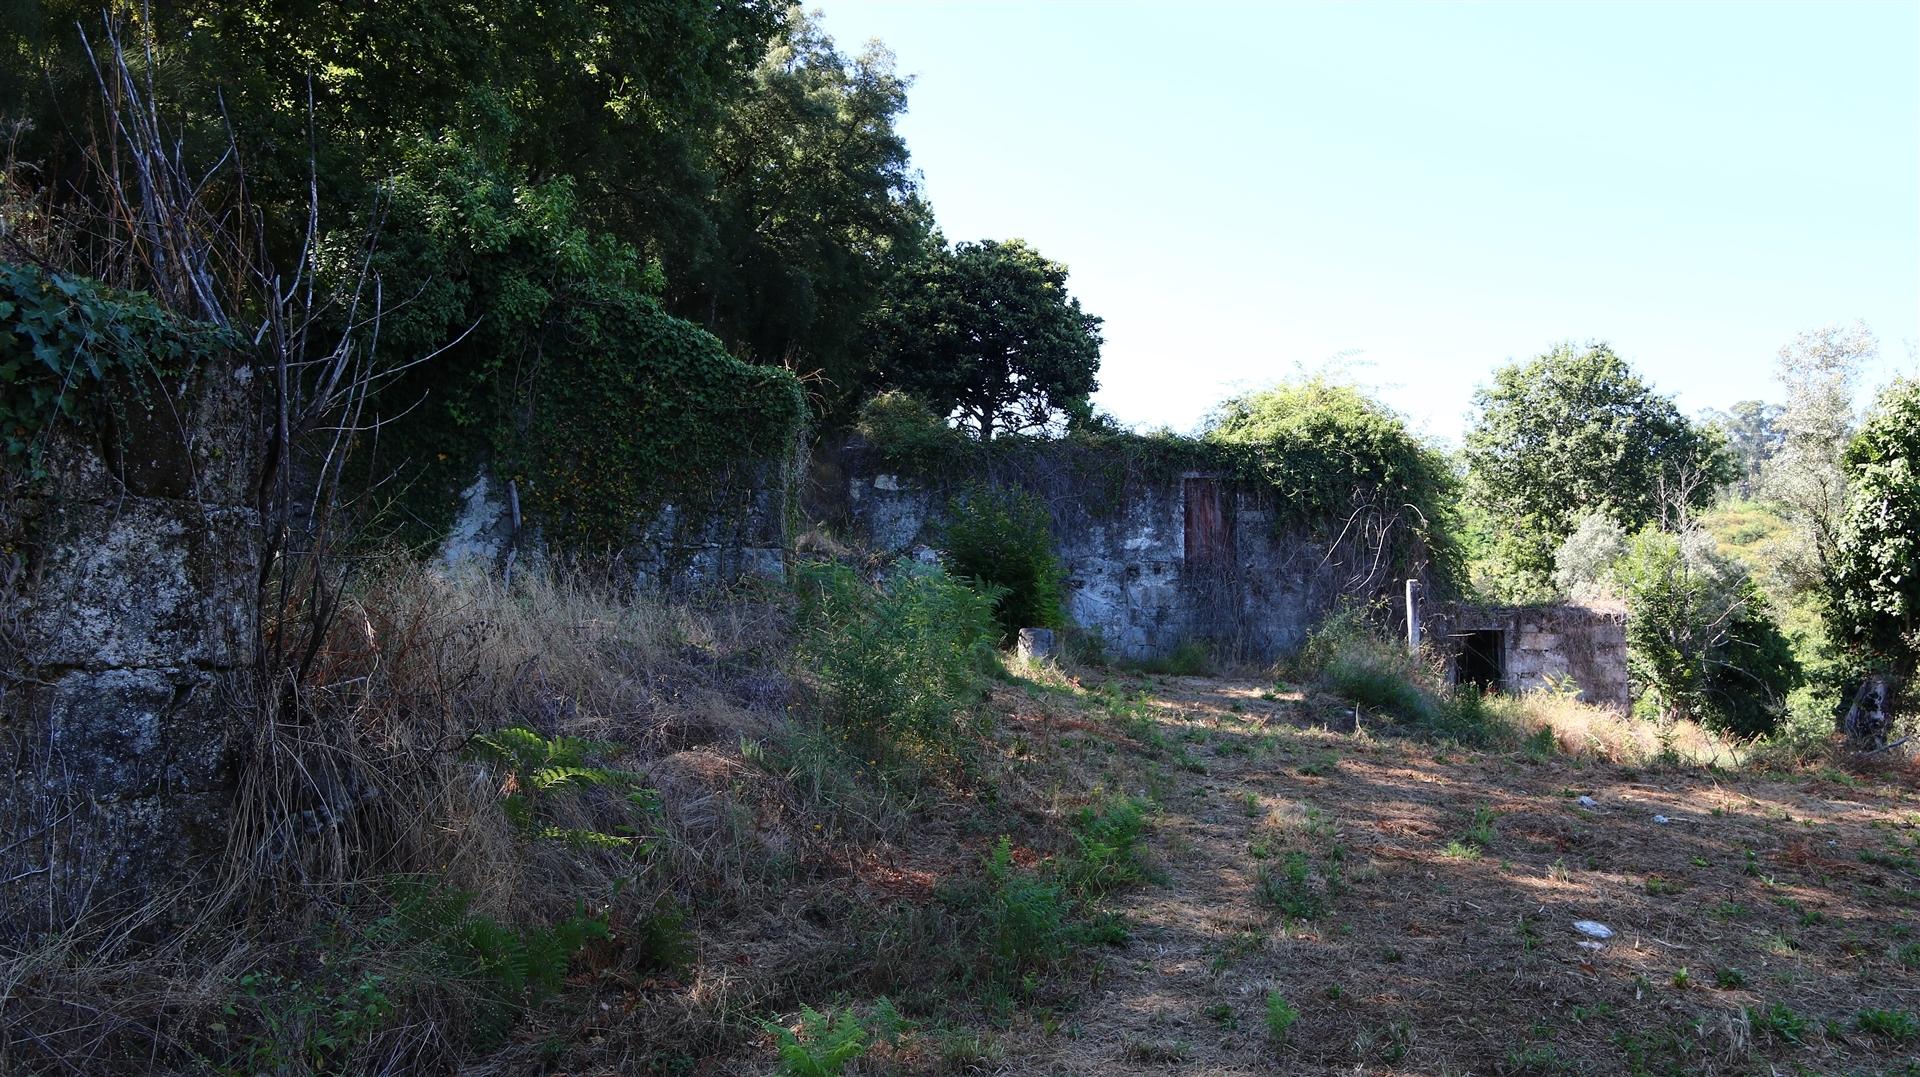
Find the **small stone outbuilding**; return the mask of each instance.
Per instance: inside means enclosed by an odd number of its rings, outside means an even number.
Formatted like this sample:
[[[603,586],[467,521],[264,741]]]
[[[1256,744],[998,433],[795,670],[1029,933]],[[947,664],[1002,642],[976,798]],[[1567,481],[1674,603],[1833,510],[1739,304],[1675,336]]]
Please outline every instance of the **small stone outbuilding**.
[[[1628,675],[1625,607],[1611,604],[1580,605],[1484,606],[1453,604],[1432,608],[1422,620],[1426,644],[1444,658],[1450,681],[1513,693],[1554,689],[1563,686],[1576,688],[1583,702],[1625,710],[1631,703]]]

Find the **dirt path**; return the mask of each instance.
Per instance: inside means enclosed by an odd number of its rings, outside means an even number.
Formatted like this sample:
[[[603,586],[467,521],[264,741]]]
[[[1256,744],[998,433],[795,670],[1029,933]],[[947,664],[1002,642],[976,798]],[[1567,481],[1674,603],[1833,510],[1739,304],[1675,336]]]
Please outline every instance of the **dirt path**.
[[[1158,879],[1119,898],[1132,929],[1058,1026],[1007,1042],[1010,1073],[1770,1073],[1919,1073],[1920,1039],[1901,1043],[1902,1026],[1861,1028],[1861,1010],[1920,1012],[1920,804],[1909,772],[1864,783],[1844,775],[1776,780],[1693,771],[1640,772],[1548,754],[1447,752],[1421,742],[1315,727],[1310,705],[1252,682],[1176,678],[1135,682],[1130,734],[1151,746],[1140,780],[1157,804],[1151,842]],[[1266,1027],[1270,991],[1299,1014],[1282,1041]],[[1605,923],[1615,934],[1596,944],[1572,927],[1585,918]]]

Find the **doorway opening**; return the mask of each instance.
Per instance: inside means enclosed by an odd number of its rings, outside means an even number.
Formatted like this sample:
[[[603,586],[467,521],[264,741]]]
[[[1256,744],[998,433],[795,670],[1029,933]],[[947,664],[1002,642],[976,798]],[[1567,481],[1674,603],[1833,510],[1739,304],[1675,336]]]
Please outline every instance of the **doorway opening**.
[[[1455,684],[1478,686],[1484,692],[1498,692],[1503,678],[1504,632],[1499,630],[1481,630],[1463,633],[1463,645],[1455,664]]]

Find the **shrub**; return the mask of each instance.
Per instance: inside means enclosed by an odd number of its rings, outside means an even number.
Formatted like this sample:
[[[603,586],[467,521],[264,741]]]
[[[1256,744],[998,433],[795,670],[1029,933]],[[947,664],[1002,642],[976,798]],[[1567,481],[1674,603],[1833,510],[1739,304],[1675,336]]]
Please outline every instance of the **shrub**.
[[[1022,627],[1056,627],[1062,623],[1061,596],[1062,569],[1054,551],[1050,513],[1038,499],[1025,491],[1001,487],[976,487],[952,502],[942,538],[949,566],[956,575],[979,581],[998,596],[994,608],[1004,642],[1011,642]]]
[[[1316,377],[1239,396],[1222,403],[1206,423],[1205,439],[1228,451],[1242,475],[1268,486],[1280,511],[1294,522],[1344,521],[1357,517],[1370,518],[1386,540],[1385,552],[1396,576],[1424,569],[1440,591],[1449,590],[1462,577],[1462,560],[1454,531],[1457,480],[1443,456],[1414,435],[1399,415],[1354,387]]]
[[[1803,679],[1789,642],[1772,619],[1766,601],[1741,567],[1718,555],[1711,535],[1699,531],[1676,535],[1650,530],[1635,536],[1619,564],[1617,578],[1632,613],[1627,626],[1630,670],[1642,692],[1641,707],[1666,720],[1693,719],[1742,736],[1757,736],[1772,731],[1784,709],[1786,697]]]
[[[856,429],[888,466],[919,471],[934,469],[967,451],[970,439],[938,415],[924,402],[904,392],[889,389],[876,395],[861,405]]]
[[[819,688],[825,717],[854,746],[874,757],[927,760],[951,756],[956,746],[962,713],[978,698],[981,673],[992,659],[992,592],[984,595],[947,575],[943,570],[902,560],[875,585],[844,564],[820,564],[804,567],[799,574],[802,630],[797,652],[802,668],[811,670]]]

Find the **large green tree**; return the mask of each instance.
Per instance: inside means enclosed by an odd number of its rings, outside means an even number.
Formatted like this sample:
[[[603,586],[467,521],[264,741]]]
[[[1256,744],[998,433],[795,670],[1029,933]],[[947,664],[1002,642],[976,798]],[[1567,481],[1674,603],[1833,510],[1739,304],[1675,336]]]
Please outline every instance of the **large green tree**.
[[[1494,384],[1475,394],[1479,412],[1464,442],[1469,494],[1478,510],[1498,525],[1488,530],[1500,588],[1511,597],[1543,597],[1551,592],[1556,552],[1587,512],[1604,512],[1631,533],[1650,525],[1681,527],[1690,510],[1706,506],[1732,475],[1732,465],[1718,436],[1687,421],[1670,399],[1655,392],[1606,344],[1562,345],[1530,361],[1508,365],[1496,371]]]
[[[79,40],[83,29],[98,46],[105,34],[99,12],[110,5],[129,38],[150,32],[164,71],[169,128],[187,143],[187,160],[213,161],[233,135],[253,198],[270,226],[286,219],[282,243],[297,243],[310,173],[319,186],[323,210],[347,216],[365,215],[370,194],[418,143],[454,135],[477,149],[495,169],[536,181],[571,176],[588,222],[632,242],[693,232],[703,217],[708,180],[702,147],[724,108],[750,90],[750,78],[786,8],[777,0],[637,0],[618,4],[565,0],[529,5],[400,0],[378,3],[247,0],[214,4],[111,4],[90,0],[18,0],[0,17],[0,115],[33,120],[35,129],[18,152],[41,167],[49,188],[62,193],[87,174],[82,157],[96,127],[94,74]]]
[[[1019,240],[938,245],[896,278],[869,320],[870,384],[879,389],[899,389],[921,399],[985,441],[999,433],[1042,430],[1060,421],[1063,409],[1082,404],[1097,387],[1102,319],[1086,313],[1066,289],[1068,270]]]
[[[876,41],[850,59],[796,6],[752,76],[751,87],[722,116],[712,140],[713,193],[708,229],[685,241],[667,260],[671,301],[681,314],[703,322],[746,356],[826,373],[831,405],[838,411],[860,387],[857,337],[878,293],[901,266],[918,258],[931,230],[931,213],[918,196],[906,144],[894,125],[906,106],[908,80],[896,73],[893,55]]]
[[[1864,665],[1909,677],[1920,664],[1920,380],[1905,377],[1886,389],[1862,430],[1845,452],[1849,497],[1828,587],[1830,617],[1837,636],[1854,650]]]

